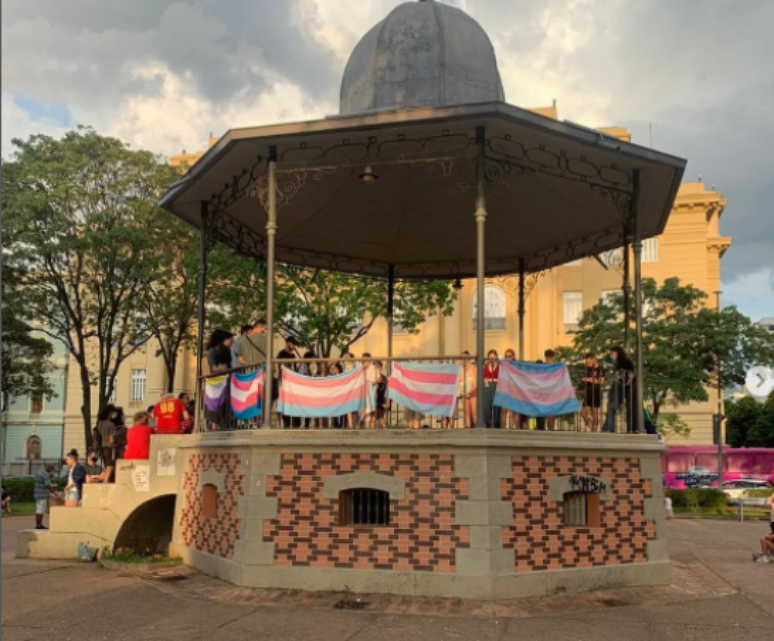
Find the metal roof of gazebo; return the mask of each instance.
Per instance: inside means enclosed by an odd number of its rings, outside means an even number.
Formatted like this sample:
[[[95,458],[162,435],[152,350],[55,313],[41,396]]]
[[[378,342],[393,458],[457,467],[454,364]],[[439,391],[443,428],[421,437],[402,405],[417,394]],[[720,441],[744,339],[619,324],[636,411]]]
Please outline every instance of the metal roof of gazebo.
[[[417,108],[330,118],[315,121],[231,130],[162,197],[161,206],[198,227],[203,203],[207,205],[214,237],[245,254],[265,260],[269,157],[276,148],[278,202],[277,261],[386,278],[392,265],[396,278],[458,278],[476,275],[475,222],[477,131],[482,131],[486,189],[486,276],[515,273],[522,258],[527,272],[538,271],[622,246],[625,228],[632,222],[635,170],[640,171],[639,209],[643,239],[663,231],[683,174],[686,161],[573,124],[563,123],[502,102],[443,107]]]
[[[506,104],[493,48],[481,26],[459,9],[429,1],[402,3],[360,40],[348,62],[342,85],[340,116],[306,122],[231,130],[161,197],[161,206],[202,230],[198,344],[202,349],[207,246],[213,239],[267,263],[268,369],[273,363],[274,269],[276,262],[388,278],[390,315],[394,279],[477,278],[477,309],[484,309],[484,277],[520,272],[520,353],[523,357],[524,275],[633,243],[635,268],[635,302],[641,302],[641,240],[663,232],[684,171],[686,161],[573,124],[561,122]],[[484,314],[477,314],[479,424],[483,424]],[[642,407],[642,359],[638,359],[637,407]],[[636,304],[637,349],[641,353],[641,304]],[[272,376],[266,377],[266,397],[271,398]]]

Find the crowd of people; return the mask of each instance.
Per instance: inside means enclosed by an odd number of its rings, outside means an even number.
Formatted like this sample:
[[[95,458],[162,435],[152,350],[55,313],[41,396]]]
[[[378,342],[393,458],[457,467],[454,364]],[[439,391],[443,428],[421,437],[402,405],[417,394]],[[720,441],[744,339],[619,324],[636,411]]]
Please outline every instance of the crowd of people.
[[[296,337],[286,336],[284,345],[275,356],[279,362],[272,373],[274,382],[272,404],[277,400],[282,382],[280,367],[286,367],[307,376],[330,376],[349,371],[358,364],[363,365],[367,387],[363,410],[357,414],[321,419],[304,419],[288,416],[279,417],[284,428],[311,428],[328,427],[351,429],[363,427],[385,429],[390,421],[391,402],[387,394],[388,376],[383,363],[365,352],[358,360],[351,352],[345,352],[337,362],[322,361],[311,349],[300,352]],[[581,409],[580,418],[587,431],[615,432],[617,411],[626,408],[626,431],[632,431],[634,406],[632,400],[633,392],[634,366],[622,347],[616,346],[610,351],[611,367],[606,412],[602,417],[603,387],[608,379],[596,355],[588,352],[585,357],[585,374],[578,380]],[[225,330],[218,329],[211,334],[202,368],[205,375],[264,365],[268,349],[266,320],[260,319],[253,324],[243,326],[238,337]],[[489,350],[484,369],[484,412],[487,428],[555,430],[558,420],[554,417],[531,417],[497,407],[494,403],[500,368],[500,358],[497,350]],[[472,428],[477,423],[478,379],[475,361],[467,351],[462,353],[463,368],[457,395],[462,418],[446,419],[439,424],[443,428],[456,427],[459,421],[461,427]],[[411,428],[426,427],[423,415],[404,408],[402,423]],[[547,349],[539,363],[556,363],[556,353]],[[210,431],[219,429],[220,418],[214,417],[208,422]],[[516,360],[515,350],[507,349],[504,354],[504,360]],[[259,419],[253,427],[260,427]]]

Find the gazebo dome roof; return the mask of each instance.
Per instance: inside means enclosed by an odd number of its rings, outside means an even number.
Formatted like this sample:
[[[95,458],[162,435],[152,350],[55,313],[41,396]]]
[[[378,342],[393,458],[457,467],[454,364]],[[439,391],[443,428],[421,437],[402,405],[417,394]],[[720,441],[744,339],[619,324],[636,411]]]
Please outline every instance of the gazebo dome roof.
[[[344,115],[375,111],[421,107],[433,107],[488,102],[504,101],[504,94],[492,43],[480,25],[461,10],[432,0],[400,4],[386,18],[371,29],[355,47],[345,68],[340,97],[340,113]]]

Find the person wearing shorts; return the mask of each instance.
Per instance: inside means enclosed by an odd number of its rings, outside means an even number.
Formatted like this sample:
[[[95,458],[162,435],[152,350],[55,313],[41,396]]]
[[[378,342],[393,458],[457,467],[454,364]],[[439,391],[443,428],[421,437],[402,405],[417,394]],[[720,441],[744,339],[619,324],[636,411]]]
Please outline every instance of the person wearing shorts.
[[[36,503],[36,529],[47,529],[43,524],[45,514],[48,512],[48,500],[51,493],[55,488],[52,483],[54,467],[52,463],[46,463],[35,475],[34,493],[33,497]]]

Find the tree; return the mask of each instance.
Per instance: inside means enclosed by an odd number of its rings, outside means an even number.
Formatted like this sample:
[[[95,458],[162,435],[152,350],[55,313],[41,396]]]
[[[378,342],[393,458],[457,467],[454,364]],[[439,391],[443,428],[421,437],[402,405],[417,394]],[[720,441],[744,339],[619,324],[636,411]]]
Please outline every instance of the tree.
[[[25,294],[19,285],[24,274],[23,270],[13,264],[8,247],[14,245],[17,236],[15,227],[4,224],[4,238],[5,246],[2,256],[3,269],[2,288],[2,365],[1,376],[2,412],[6,411],[12,399],[28,395],[37,395],[49,399],[54,395],[47,375],[53,368],[50,358],[53,351],[51,343],[46,339],[36,335],[35,328],[29,323],[32,317],[30,305],[25,304]],[[2,192],[6,198],[12,198],[17,184],[15,167],[4,165],[2,169]]]
[[[120,365],[135,351],[145,344],[150,336],[140,303],[142,291],[153,281],[157,260],[166,249],[158,246],[159,221],[167,216],[157,205],[158,194],[177,177],[176,171],[148,152],[131,150],[118,140],[97,135],[91,128],[78,128],[58,140],[41,134],[13,142],[16,150],[11,163],[17,183],[10,197],[3,200],[3,223],[13,228],[18,235],[9,249],[14,266],[24,270],[23,286],[28,303],[46,324],[40,330],[63,343],[76,364],[83,390],[82,413],[87,444],[91,442],[91,385],[97,386],[99,407],[108,403]]]
[[[681,285],[678,278],[669,278],[660,286],[652,279],[643,279],[643,308],[644,394],[649,403],[654,420],[661,424],[670,423],[683,431],[671,415],[659,416],[665,406],[675,407],[693,401],[708,401],[707,388],[716,383],[718,358],[722,364],[724,384],[729,385],[743,383],[745,370],[753,363],[771,363],[774,358],[774,340],[770,334],[754,324],[732,306],[719,311],[706,307],[707,294],[691,285]],[[579,328],[574,336],[572,349],[565,351],[564,357],[579,363],[585,353],[606,354],[610,348],[623,343],[623,296],[614,296],[585,311],[579,322]]]

